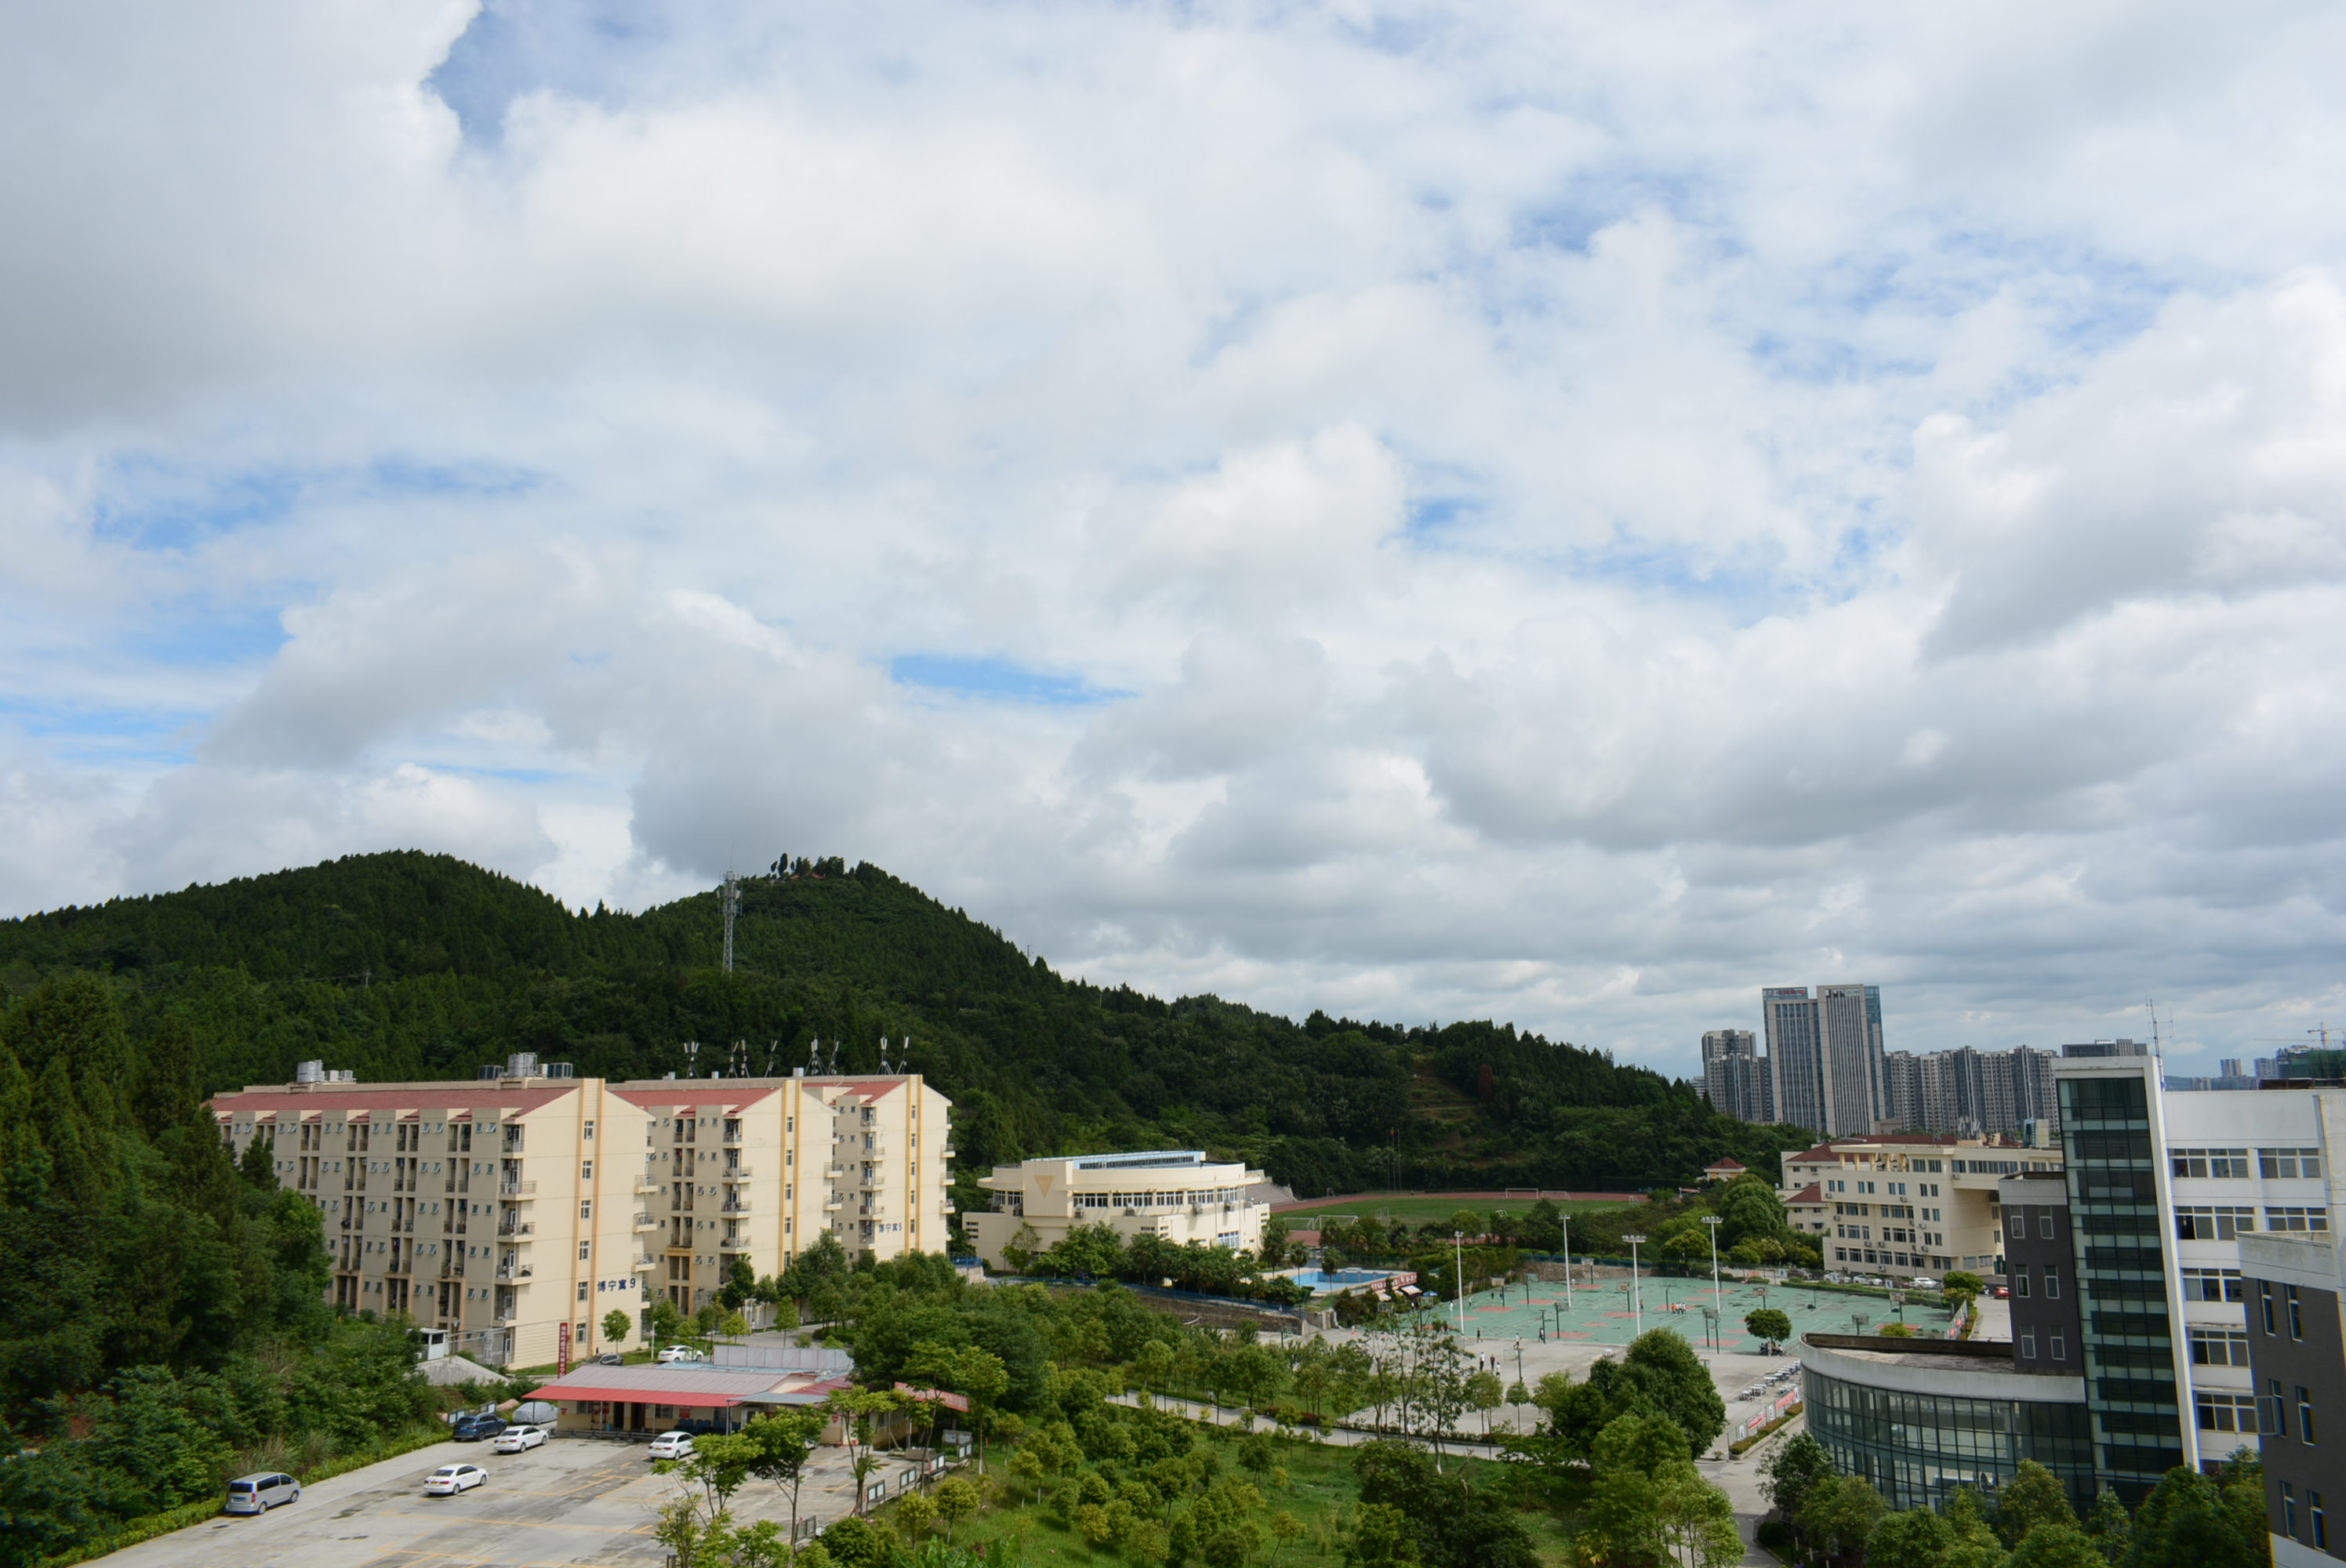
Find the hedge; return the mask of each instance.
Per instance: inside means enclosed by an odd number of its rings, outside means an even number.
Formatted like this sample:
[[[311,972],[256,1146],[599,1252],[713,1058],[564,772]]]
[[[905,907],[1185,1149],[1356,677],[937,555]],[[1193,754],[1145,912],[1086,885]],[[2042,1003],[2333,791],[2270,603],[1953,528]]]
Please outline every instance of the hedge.
[[[1729,1449],[1730,1457],[1739,1458],[1743,1452],[1767,1438],[1790,1420],[1801,1414],[1804,1409],[1804,1403],[1795,1403],[1783,1413],[1747,1438],[1730,1443]]]

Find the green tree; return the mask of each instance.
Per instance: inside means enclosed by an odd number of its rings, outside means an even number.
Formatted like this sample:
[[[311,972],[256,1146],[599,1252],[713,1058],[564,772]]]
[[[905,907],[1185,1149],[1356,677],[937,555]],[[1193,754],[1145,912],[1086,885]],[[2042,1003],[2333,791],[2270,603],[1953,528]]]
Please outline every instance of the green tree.
[[[1957,1487],[1949,1499],[1943,1514],[1951,1536],[1942,1568],[1999,1568],[2006,1553],[1989,1525],[1977,1492],[1970,1487]]]
[[[2045,1524],[2058,1524],[2075,1528],[2079,1523],[2062,1483],[2048,1469],[2034,1460],[2022,1460],[2014,1479],[2000,1491],[1994,1521],[1995,1532],[2007,1545],[2017,1546],[2035,1529]]]
[[[897,1503],[894,1512],[894,1523],[911,1542],[917,1543],[937,1519],[939,1512],[935,1502],[916,1492],[906,1493]]]
[[[753,1448],[750,1474],[773,1484],[789,1497],[790,1541],[798,1539],[800,1497],[807,1466],[819,1448],[827,1421],[826,1414],[815,1410],[784,1407],[749,1423],[740,1435]]]
[[[1763,1307],[1746,1315],[1743,1322],[1748,1333],[1773,1347],[1780,1346],[1792,1336],[1792,1325],[1789,1315],[1781,1309]]]
[[[1870,1483],[1858,1477],[1844,1477],[1817,1483],[1804,1495],[1798,1522],[1810,1539],[1830,1556],[1845,1557],[1863,1550],[1872,1532],[1886,1512],[1886,1502]]]
[[[2267,1548],[2261,1529],[2252,1536],[2227,1503],[2218,1481],[2181,1466],[2168,1471],[2138,1508],[2133,1521],[2127,1560],[2127,1568],[2167,1568],[2186,1563],[2194,1568],[2261,1568]]]
[[[1868,1535],[1864,1548],[1868,1568],[1941,1568],[1953,1536],[1946,1522],[1929,1507],[1885,1514]]]
[[[935,1490],[934,1501],[937,1515],[945,1522],[949,1543],[956,1523],[978,1512],[982,1500],[977,1487],[965,1477],[950,1477],[938,1484]]]
[[[623,1310],[616,1308],[606,1313],[599,1322],[606,1343],[615,1346],[624,1342],[631,1331],[633,1323],[629,1314]]]
[[[2126,1559],[2131,1524],[2127,1510],[2115,1492],[2106,1488],[2098,1494],[2083,1527],[2112,1568]]]
[[[2105,1568],[2106,1562],[2096,1542],[2075,1524],[2048,1521],[2034,1525],[2006,1560],[2009,1568]]]
[[[1393,1565],[1421,1563],[1415,1535],[1402,1509],[1393,1505],[1369,1503],[1360,1507],[1355,1516],[1352,1536],[1345,1543],[1345,1562],[1356,1568],[1389,1568]]]
[[[1007,1467],[1010,1476],[1026,1487],[1039,1502],[1041,1486],[1046,1475],[1046,1468],[1043,1459],[1031,1443],[1017,1451],[1012,1457]]]

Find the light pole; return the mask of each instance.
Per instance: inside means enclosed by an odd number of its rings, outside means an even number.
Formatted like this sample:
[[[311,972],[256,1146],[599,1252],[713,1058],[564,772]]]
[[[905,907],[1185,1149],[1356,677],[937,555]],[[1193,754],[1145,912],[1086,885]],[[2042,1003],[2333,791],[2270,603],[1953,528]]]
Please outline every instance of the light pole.
[[[1454,1229],[1454,1293],[1456,1305],[1459,1336],[1464,1339],[1465,1329],[1463,1313],[1464,1285],[1463,1270],[1463,1231]]]
[[[1647,1238],[1641,1234],[1629,1234],[1622,1237],[1632,1246],[1633,1258],[1631,1290],[1633,1311],[1633,1340],[1642,1335],[1641,1298],[1638,1272],[1637,1247]]]
[[[1570,1309],[1573,1304],[1573,1292],[1569,1240],[1568,1213],[1560,1214],[1560,1232],[1563,1244],[1562,1248],[1566,1271],[1566,1308]]]
[[[1707,1216],[1702,1218],[1709,1237],[1714,1287],[1714,1306],[1722,1311],[1724,1303],[1720,1285],[1716,1241],[1717,1228],[1723,1221],[1719,1216]],[[1715,1337],[1714,1347],[1716,1351],[1718,1342]]]

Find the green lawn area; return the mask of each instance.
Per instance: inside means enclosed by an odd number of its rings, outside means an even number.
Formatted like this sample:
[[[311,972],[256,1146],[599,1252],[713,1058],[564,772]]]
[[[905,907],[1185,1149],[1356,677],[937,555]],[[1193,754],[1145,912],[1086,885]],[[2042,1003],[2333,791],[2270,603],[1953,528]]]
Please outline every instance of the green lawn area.
[[[1265,1545],[1252,1561],[1258,1563],[1342,1562],[1342,1540],[1334,1530],[1335,1520],[1358,1501],[1348,1447],[1274,1439],[1278,1464],[1288,1471],[1289,1488],[1280,1492],[1254,1474],[1237,1470],[1235,1432],[1221,1429],[1231,1441],[1224,1450],[1226,1471],[1258,1483],[1265,1496],[1265,1508],[1256,1520],[1264,1531]],[[1064,1476],[1046,1482],[1040,1505],[1023,1489],[1013,1502],[1003,1488],[1012,1484],[1005,1470],[1010,1450],[996,1448],[988,1458],[988,1506],[956,1529],[953,1540],[964,1545],[1024,1533],[1026,1563],[1059,1565],[1129,1565],[1133,1560],[1113,1548],[1096,1550],[1054,1515],[1049,1506],[1050,1490],[1067,1481]],[[1544,1563],[1561,1566],[1571,1562],[1569,1538],[1553,1515],[1531,1512],[1521,1516]],[[1268,1519],[1281,1510],[1294,1514],[1303,1526],[1303,1532],[1282,1552],[1269,1532]],[[1491,1462],[1452,1456],[1444,1461],[1446,1468],[1464,1467],[1480,1487]],[[892,1503],[878,1517],[892,1519]],[[1200,1426],[1201,1441],[1214,1441]]]
[[[1279,1211],[1279,1216],[1296,1227],[1308,1228],[1318,1217],[1331,1215],[1398,1217],[1413,1225],[1446,1219],[1463,1206],[1484,1216],[1495,1209],[1519,1215],[1532,1207],[1533,1198],[1463,1200],[1404,1193],[1364,1195],[1317,1203],[1303,1207]],[[1644,1206],[1601,1200],[1551,1200],[1559,1212],[1570,1215],[1606,1211]]]

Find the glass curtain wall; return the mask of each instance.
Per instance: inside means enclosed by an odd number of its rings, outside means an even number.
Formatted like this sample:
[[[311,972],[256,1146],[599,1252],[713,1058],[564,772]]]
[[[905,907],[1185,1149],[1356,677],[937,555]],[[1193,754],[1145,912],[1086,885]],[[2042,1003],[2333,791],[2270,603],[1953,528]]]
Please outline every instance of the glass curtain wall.
[[[2168,1299],[2147,1084],[2142,1076],[2126,1075],[2065,1077],[2059,1084],[2073,1237],[2082,1285],[2083,1349],[2092,1433],[2104,1479],[2129,1506],[2137,1504],[2167,1470],[2184,1462],[2182,1422],[2187,1417],[2178,1385],[2173,1322]]]
[[[1897,1510],[1943,1506],[1956,1487],[1972,1486],[1992,1503],[1999,1485],[2014,1478],[2022,1460],[2034,1460],[2055,1473],[2080,1511],[2090,1507],[2096,1492],[2091,1434],[2085,1406],[1913,1393],[1852,1384],[1810,1369],[1803,1372],[1808,1423],[1843,1473],[1863,1477]]]

